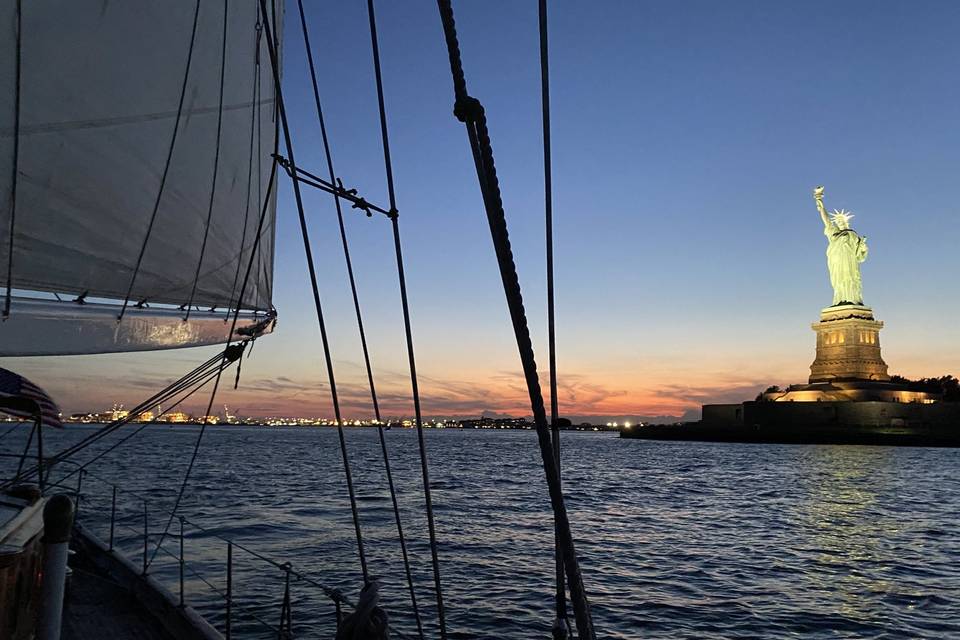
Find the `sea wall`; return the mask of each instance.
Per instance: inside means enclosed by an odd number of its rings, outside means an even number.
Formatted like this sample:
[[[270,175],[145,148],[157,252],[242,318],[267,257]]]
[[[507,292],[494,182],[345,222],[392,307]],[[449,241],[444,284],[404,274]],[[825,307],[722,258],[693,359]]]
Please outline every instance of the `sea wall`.
[[[744,404],[726,404],[702,405],[702,415],[701,424],[706,427],[718,427],[743,426]]]
[[[960,403],[904,403],[875,401],[803,402],[761,402],[751,401],[736,405],[704,405],[702,425],[706,427],[773,426],[784,428],[860,426],[858,427],[902,427],[917,428],[960,427]]]

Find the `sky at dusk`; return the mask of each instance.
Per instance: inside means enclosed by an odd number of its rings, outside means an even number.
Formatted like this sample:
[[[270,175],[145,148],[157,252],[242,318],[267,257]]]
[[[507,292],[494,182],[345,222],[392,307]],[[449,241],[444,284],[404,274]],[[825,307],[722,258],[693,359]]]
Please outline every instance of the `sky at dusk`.
[[[960,190],[960,90],[955,69],[960,56],[960,2],[609,1],[550,4],[558,357],[562,414],[603,416],[681,415],[706,402],[745,401],[770,384],[805,383],[816,345],[810,325],[831,301],[822,227],[810,190],[826,185],[826,207],[853,210],[853,228],[869,238],[870,256],[863,266],[864,300],[886,324],[880,339],[891,372],[914,377],[958,372],[960,344],[956,334]],[[447,56],[435,2],[378,2],[381,54],[414,333],[425,415],[529,414],[530,410],[464,127],[452,115],[453,94]],[[469,89],[486,107],[511,235],[540,367],[546,365],[542,148],[536,1],[454,2]],[[330,415],[329,391],[290,184],[284,180],[279,198],[274,303],[280,313],[276,333],[258,341],[243,367],[239,390],[222,390],[216,403],[242,415]],[[373,202],[387,204],[365,1],[306,2],[335,164],[342,180]],[[28,376],[59,400],[65,413],[135,403],[217,352],[213,347],[159,353],[6,360],[1,365]],[[403,417],[412,413],[390,225],[346,209],[347,228],[384,414]],[[324,193],[307,193],[308,215],[345,415],[360,418],[372,415],[332,198]],[[283,82],[300,166],[326,173],[294,2],[287,6]]]

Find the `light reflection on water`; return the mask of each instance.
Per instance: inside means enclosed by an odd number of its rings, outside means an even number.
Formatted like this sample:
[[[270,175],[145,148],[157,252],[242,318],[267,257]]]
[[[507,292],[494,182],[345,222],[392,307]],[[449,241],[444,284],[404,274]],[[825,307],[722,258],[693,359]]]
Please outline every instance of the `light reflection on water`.
[[[619,440],[607,434],[563,434],[565,490],[599,638],[846,637],[945,637],[960,634],[960,537],[955,529],[960,507],[958,451],[947,449],[676,443]],[[450,637],[548,638],[552,614],[552,523],[533,432],[427,431]],[[187,516],[217,534],[235,538],[354,596],[359,586],[359,571],[335,431],[327,429],[210,427],[183,506]],[[347,430],[371,571],[382,578],[384,599],[395,627],[410,635],[409,605],[376,435],[374,430]],[[107,457],[95,472],[170,505],[196,435],[195,427],[151,427],[138,437],[138,445]],[[414,432],[394,429],[387,434],[421,603],[429,634],[435,635],[432,583]],[[283,576],[238,551],[235,570],[236,618],[233,629],[246,637],[269,637],[249,613],[277,624]],[[333,608],[315,589],[293,582],[293,623],[296,637],[330,637]],[[224,545],[200,532],[187,530],[188,560],[219,589],[225,587]],[[82,520],[105,536],[110,494],[104,486],[85,480],[91,498],[83,505]],[[121,546],[134,555],[141,549],[142,504],[121,501]],[[222,624],[222,606],[195,577],[188,582],[188,598],[216,623]],[[90,432],[87,426],[48,436],[51,448]],[[160,577],[175,580],[175,564],[160,555],[155,570]],[[13,451],[26,430],[0,443]],[[165,519],[154,513],[150,530],[162,528]]]

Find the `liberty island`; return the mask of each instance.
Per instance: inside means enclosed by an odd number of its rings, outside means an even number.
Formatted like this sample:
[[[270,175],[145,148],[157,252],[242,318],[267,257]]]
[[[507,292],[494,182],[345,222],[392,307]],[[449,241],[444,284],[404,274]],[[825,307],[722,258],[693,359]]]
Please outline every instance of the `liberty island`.
[[[826,263],[833,294],[831,305],[820,310],[820,319],[810,326],[816,334],[816,349],[807,384],[789,385],[786,389],[771,385],[754,400],[736,404],[704,404],[701,422],[673,426],[655,425],[621,432],[621,437],[650,439],[812,443],[960,446],[960,403],[943,402],[943,393],[892,379],[881,353],[879,334],[885,323],[876,319],[872,309],[864,303],[863,285],[860,267],[869,254],[866,239],[851,227],[852,213],[842,208],[829,214],[824,205],[824,186],[817,186],[812,192],[827,242]]]

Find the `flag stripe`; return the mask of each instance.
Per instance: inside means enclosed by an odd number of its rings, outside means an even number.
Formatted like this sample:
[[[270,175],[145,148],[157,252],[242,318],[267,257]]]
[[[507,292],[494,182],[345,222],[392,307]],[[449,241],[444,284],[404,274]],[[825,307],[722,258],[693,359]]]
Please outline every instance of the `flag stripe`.
[[[15,373],[0,367],[0,397],[19,398],[32,401],[37,404],[41,417],[41,423],[46,426],[52,426],[58,428],[62,428],[60,417],[60,410],[58,406],[43,389]],[[34,417],[31,412],[7,408],[2,411],[17,417],[29,419]]]

